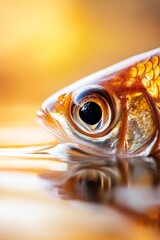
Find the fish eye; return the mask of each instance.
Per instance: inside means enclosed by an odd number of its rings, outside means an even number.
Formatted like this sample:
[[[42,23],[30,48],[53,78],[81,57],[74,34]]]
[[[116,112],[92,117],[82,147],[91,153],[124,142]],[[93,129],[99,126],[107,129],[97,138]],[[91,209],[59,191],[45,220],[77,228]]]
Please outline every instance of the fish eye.
[[[113,105],[112,100],[109,95],[102,87],[98,86],[92,85],[93,86],[85,87],[77,91],[73,96],[71,104],[70,111],[71,118],[77,128],[77,130],[82,131],[88,135],[97,134],[99,134],[109,129],[109,125],[110,126],[113,119],[114,114],[113,109]]]
[[[85,103],[81,106],[83,107],[80,107],[79,111],[79,115],[82,120],[83,121],[87,124],[93,125],[98,123],[100,120],[102,116],[102,112],[101,108],[97,103],[92,101],[89,101]]]

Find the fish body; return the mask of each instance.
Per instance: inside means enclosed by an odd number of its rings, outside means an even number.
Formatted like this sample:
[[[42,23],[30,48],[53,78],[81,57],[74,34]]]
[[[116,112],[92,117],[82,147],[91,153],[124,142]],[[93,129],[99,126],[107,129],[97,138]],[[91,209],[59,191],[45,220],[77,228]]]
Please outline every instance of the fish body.
[[[42,105],[42,110],[38,112],[38,116],[42,124],[53,133],[60,142],[71,143],[75,144],[80,149],[88,153],[99,155],[124,157],[153,155],[158,154],[160,150],[160,60],[160,48],[140,54],[93,74],[74,83],[49,97]]]

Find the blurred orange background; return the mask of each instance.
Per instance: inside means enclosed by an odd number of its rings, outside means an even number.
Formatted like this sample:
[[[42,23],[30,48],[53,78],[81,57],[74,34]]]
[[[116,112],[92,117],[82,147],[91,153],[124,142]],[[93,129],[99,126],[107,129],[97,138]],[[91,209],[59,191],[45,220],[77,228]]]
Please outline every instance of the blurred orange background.
[[[22,0],[0,0],[0,151],[2,147],[2,155],[0,163],[1,179],[0,190],[1,194],[0,205],[0,239],[8,240],[43,239],[76,239],[97,239],[115,239],[140,239],[151,240],[155,239],[148,225],[144,227],[122,216],[112,209],[95,208],[91,206],[88,211],[88,205],[82,207],[71,201],[70,205],[64,201],[57,200],[46,194],[36,175],[29,173],[30,166],[34,166],[36,172],[42,161],[27,159],[26,161],[3,157],[3,147],[8,155],[12,153],[12,149],[17,154],[15,147],[34,144],[44,144],[53,140],[53,136],[48,134],[36,125],[36,111],[47,97],[63,87],[85,76],[133,55],[156,48],[160,46],[160,0],[114,0],[110,1],[104,0],[95,1],[73,0],[31,0],[26,1]],[[52,160],[49,170],[56,169],[61,162],[56,164]],[[47,163],[46,158],[42,162],[45,167]],[[21,168],[26,171],[26,175],[24,173]],[[7,150],[10,146],[14,148]]]
[[[0,2],[0,97],[0,105],[1,115],[0,120],[1,126],[15,122],[21,123],[35,121],[35,113],[45,99],[56,91],[74,81],[98,70],[138,53],[150,50],[160,45],[160,33],[159,29],[160,23],[160,0],[126,0],[120,1],[116,0],[110,1],[102,0],[96,1],[68,0],[52,1],[48,0],[44,1],[37,0],[27,1],[17,1],[6,0]]]

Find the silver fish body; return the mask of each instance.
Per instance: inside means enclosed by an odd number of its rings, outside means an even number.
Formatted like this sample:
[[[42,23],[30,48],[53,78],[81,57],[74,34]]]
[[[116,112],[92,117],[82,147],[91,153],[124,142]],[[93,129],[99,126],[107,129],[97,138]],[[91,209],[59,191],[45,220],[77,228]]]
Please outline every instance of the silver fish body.
[[[160,126],[160,49],[157,49],[135,56],[91,75],[76,82],[49,97],[42,105],[42,110],[37,113],[41,123],[51,131],[60,142],[71,143],[76,144],[77,147],[87,153],[91,153],[97,155],[125,157],[151,155],[158,154],[160,150],[160,134],[159,130]]]

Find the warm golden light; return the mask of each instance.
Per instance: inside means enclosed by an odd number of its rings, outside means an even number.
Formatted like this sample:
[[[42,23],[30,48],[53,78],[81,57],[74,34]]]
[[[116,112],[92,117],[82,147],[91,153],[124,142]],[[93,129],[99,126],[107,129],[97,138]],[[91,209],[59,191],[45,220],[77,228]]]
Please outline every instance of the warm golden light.
[[[16,123],[24,125],[35,125],[35,115],[41,104],[47,97],[68,84],[86,75],[108,66],[120,60],[141,52],[146,51],[159,46],[160,38],[159,25],[160,21],[158,17],[159,0],[125,1],[110,2],[101,0],[100,2],[83,2],[71,0],[53,1],[15,1],[8,0],[4,1],[0,1],[0,65],[0,106],[1,116],[0,120],[1,126],[12,126]],[[155,69],[155,75],[159,71]],[[8,114],[12,112],[13,115]],[[18,107],[21,111],[17,110]]]
[[[52,171],[64,174],[68,166],[65,162],[57,162],[53,157],[46,154],[35,154],[33,150],[56,143],[54,137],[40,128],[36,122],[36,112],[40,107],[41,103],[53,93],[67,85],[87,75],[133,55],[160,47],[160,0],[139,0],[108,1],[104,0],[94,1],[64,0],[57,1],[53,0],[30,0],[26,1],[22,0],[0,0],[0,240],[18,240],[89,239],[93,240],[100,239],[143,239],[147,240],[156,239],[155,232],[151,227],[145,226],[143,220],[134,222],[132,218],[113,207],[108,207],[106,203],[102,205],[83,203],[73,201],[64,201],[55,197],[52,193],[54,189],[52,183],[48,187],[48,182],[39,176],[47,170],[52,178]],[[160,69],[156,57],[153,61],[153,71],[149,70],[143,81],[144,86],[149,86],[147,78],[152,78],[153,73],[155,77],[151,91],[154,96],[159,96],[159,77]],[[148,62],[148,66],[142,64],[132,69],[130,85],[134,84],[134,79],[137,74],[142,75],[146,69],[151,68]],[[124,178],[129,179],[129,186],[131,180],[127,174]],[[131,169],[133,170],[133,163]]]
[[[0,100],[4,103],[12,104],[29,103],[40,105],[43,100],[51,94],[65,85],[99,69],[103,68],[122,59],[133,55],[140,52],[146,51],[159,46],[160,37],[159,28],[159,20],[157,12],[159,5],[159,0],[126,1],[109,2],[101,0],[100,2],[81,2],[72,0],[66,1],[40,1],[36,0],[32,1],[13,1],[7,0],[0,2],[0,75],[1,91]]]

